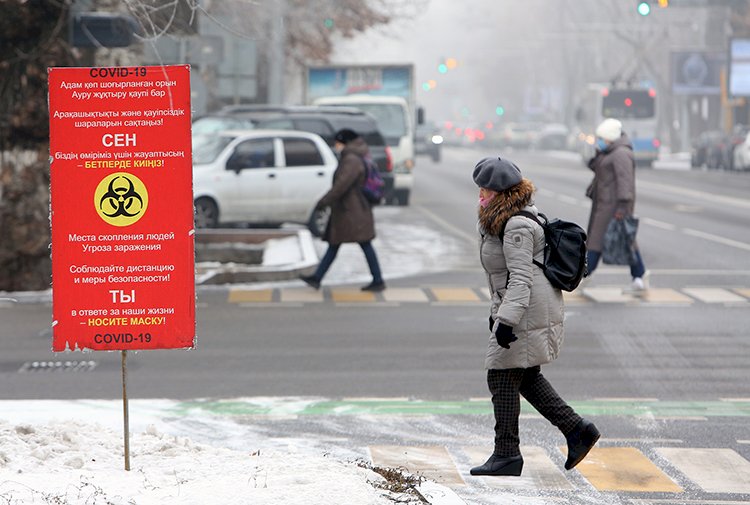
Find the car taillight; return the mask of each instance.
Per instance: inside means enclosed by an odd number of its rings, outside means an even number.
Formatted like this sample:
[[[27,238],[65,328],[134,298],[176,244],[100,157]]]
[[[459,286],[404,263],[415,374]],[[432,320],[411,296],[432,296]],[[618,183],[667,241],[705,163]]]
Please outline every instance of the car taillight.
[[[392,172],[393,170],[393,162],[392,155],[390,147],[386,146],[385,150],[386,154],[386,171],[388,172]]]

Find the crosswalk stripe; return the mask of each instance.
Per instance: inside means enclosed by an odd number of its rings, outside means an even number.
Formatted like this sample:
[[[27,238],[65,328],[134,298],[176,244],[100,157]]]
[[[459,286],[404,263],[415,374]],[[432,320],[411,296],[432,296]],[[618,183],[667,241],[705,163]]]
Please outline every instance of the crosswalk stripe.
[[[549,457],[543,447],[533,446],[521,446],[520,450],[524,460],[524,465],[521,477],[482,477],[484,483],[491,487],[499,488],[560,490],[573,489],[572,485],[565,477],[562,472]],[[484,463],[491,453],[492,448],[474,446],[462,447],[463,452],[469,457],[471,467]]]
[[[300,289],[280,289],[280,301],[284,303],[315,302],[324,302],[324,295],[322,291],[318,291],[307,288]]]
[[[357,289],[345,289],[331,289],[331,295],[333,302],[343,302],[347,303],[356,302],[372,302],[376,301],[374,293]]]
[[[640,451],[633,447],[595,447],[589,454],[576,468],[598,491],[664,492],[669,492],[673,493],[682,492],[682,488],[663,472],[647,457]],[[567,453],[567,448],[561,447],[562,452]]]
[[[471,288],[430,288],[437,301],[442,302],[477,302],[481,300]]]
[[[444,446],[370,446],[369,449],[372,463],[377,466],[393,467],[397,468],[402,467],[415,474],[419,474],[443,484],[451,486],[462,486],[466,483],[458,472],[454,461]]]
[[[673,499],[632,499],[628,502],[632,505],[747,505],[748,501],[734,501],[712,500],[695,500]]]
[[[657,452],[664,457],[681,472],[705,491],[712,493],[727,493],[750,494],[750,463],[735,451],[727,448],[656,448]]]
[[[429,299],[423,290],[419,288],[390,288],[383,292],[383,296],[386,301],[391,302],[428,302]]]
[[[566,305],[571,304],[582,304],[589,303],[589,301],[583,294],[583,289],[578,288],[576,291],[570,292],[563,292],[564,301]]]
[[[230,289],[228,300],[231,303],[256,302],[271,302],[273,297],[273,290],[271,289],[258,290],[236,289]]]
[[[696,287],[692,288],[685,288],[683,291],[689,295],[705,303],[731,303],[746,302],[746,299],[726,289],[720,288]]]
[[[590,287],[584,289],[584,295],[596,302],[601,303],[624,303],[634,301],[633,296],[623,293],[623,287],[613,286],[603,286],[601,287]]]
[[[643,301],[654,303],[671,304],[671,303],[680,304],[689,304],[693,303],[693,299],[673,289],[667,289],[663,288],[661,289],[651,288],[642,294],[640,297]]]

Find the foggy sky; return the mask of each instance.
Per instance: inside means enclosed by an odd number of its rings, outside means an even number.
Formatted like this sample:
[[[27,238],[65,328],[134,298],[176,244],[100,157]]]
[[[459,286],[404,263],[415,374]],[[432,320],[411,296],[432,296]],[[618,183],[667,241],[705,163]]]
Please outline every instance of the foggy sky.
[[[431,0],[421,15],[372,29],[353,39],[337,39],[331,63],[397,63],[412,62],[416,65],[417,95],[419,104],[425,107],[428,118],[437,121],[449,120],[480,123],[493,118],[496,105],[502,105],[507,112],[504,120],[522,119],[528,100],[548,103],[548,120],[563,122],[570,117],[572,97],[588,82],[605,82],[616,77],[630,78],[659,87],[668,87],[670,46],[689,45],[694,49],[702,44],[701,26],[685,20],[705,18],[705,9],[667,9],[642,19],[635,11],[636,2],[627,0]],[[441,60],[450,57],[457,58],[459,67],[445,74],[438,74],[437,67]],[[434,78],[438,84],[436,89],[426,92],[421,89],[421,83]],[[643,63],[643,51],[650,55],[649,65]],[[552,95],[540,99],[541,90]]]

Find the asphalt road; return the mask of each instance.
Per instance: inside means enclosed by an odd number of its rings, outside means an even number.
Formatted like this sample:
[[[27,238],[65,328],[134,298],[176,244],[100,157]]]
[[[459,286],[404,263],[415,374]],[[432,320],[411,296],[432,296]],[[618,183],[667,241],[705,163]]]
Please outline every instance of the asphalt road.
[[[484,394],[482,362],[486,340],[484,325],[487,303],[435,299],[431,287],[466,289],[483,296],[484,279],[476,259],[474,232],[477,191],[470,177],[474,162],[486,153],[448,148],[440,165],[421,159],[412,207],[378,209],[378,249],[389,287],[426,289],[428,303],[290,303],[248,304],[228,303],[226,290],[198,290],[198,350],[130,353],[131,388],[139,396],[181,398],[246,395],[406,396],[435,399],[472,397]],[[650,396],[665,399],[711,399],[719,397],[750,397],[748,350],[747,328],[750,318],[747,303],[706,303],[688,296],[689,303],[604,303],[568,304],[567,340],[560,360],[546,368],[563,392],[574,397]],[[654,288],[673,289],[684,296],[694,288],[722,288],[735,292],[750,289],[750,187],[750,174],[639,170],[637,211],[642,220],[639,241]],[[49,304],[5,304],[1,309],[0,398],[113,398],[118,396],[120,356],[116,353],[54,355],[50,351]],[[588,170],[569,157],[515,152],[512,156],[538,188],[537,206],[549,215],[587,222],[587,204],[582,194],[591,176]],[[25,362],[57,360],[93,360],[98,364],[92,373],[59,373],[51,383],[45,374],[18,373]],[[326,280],[327,289],[352,286],[345,280],[364,283],[367,274],[356,247],[336,262],[361,261],[359,277],[356,268]],[[604,267],[595,273],[590,287],[627,285],[627,269]],[[420,255],[432,262],[418,274],[389,278],[389,265],[420,261]],[[429,230],[433,233],[410,246],[411,234]],[[296,282],[280,283],[280,289],[300,287]],[[388,233],[389,226],[399,225],[397,234]]]
[[[297,438],[347,439],[341,447],[362,447],[374,443],[445,445],[460,468],[469,466],[471,452],[456,446],[486,444],[491,425],[483,367],[488,306],[474,238],[477,191],[470,177],[475,162],[487,153],[463,148],[448,148],[440,165],[421,158],[411,207],[377,209],[378,249],[389,289],[369,301],[355,298],[356,289],[368,280],[364,261],[356,248],[341,254],[318,301],[287,301],[286,295],[308,289],[296,281],[263,288],[270,293],[269,302],[239,301],[231,293],[254,291],[252,286],[198,291],[198,349],[128,354],[129,393],[133,399],[168,398],[190,402],[197,398],[310,397],[341,400],[344,410],[350,398],[390,399],[399,398],[427,401],[427,421],[414,421],[410,404],[392,405],[391,416],[374,423],[375,410],[364,410],[362,416],[335,417],[335,408],[285,421],[240,408],[235,416],[261,435],[282,432]],[[750,310],[750,174],[639,169],[637,213],[641,218],[639,241],[655,296],[649,300],[623,296],[619,291],[630,281],[626,268],[599,267],[585,293],[568,298],[565,343],[560,359],[543,369],[560,393],[606,429],[610,446],[627,440],[658,461],[653,443],[733,450],[750,466],[747,418],[750,413]],[[0,399],[114,399],[121,395],[119,353],[51,354],[50,309],[47,303],[23,304],[1,303],[0,308]],[[545,214],[587,223],[588,203],[582,195],[592,175],[568,154],[509,153],[538,188],[537,204]],[[627,497],[655,498],[642,504],[750,502],[750,470],[739,470],[733,479],[748,486],[726,495],[687,478],[668,462],[660,466],[696,501],[668,501],[673,495],[635,494],[591,495],[585,503],[631,503]],[[541,419],[532,419],[522,428],[522,437],[553,451],[561,441]],[[460,494],[473,503],[493,503],[486,484],[468,479]],[[66,362],[79,371],[29,371],[31,362]],[[575,489],[592,489],[577,476],[572,491],[558,492],[556,503],[579,503]],[[485,399],[479,411],[464,402]],[[425,424],[421,440],[415,424]]]

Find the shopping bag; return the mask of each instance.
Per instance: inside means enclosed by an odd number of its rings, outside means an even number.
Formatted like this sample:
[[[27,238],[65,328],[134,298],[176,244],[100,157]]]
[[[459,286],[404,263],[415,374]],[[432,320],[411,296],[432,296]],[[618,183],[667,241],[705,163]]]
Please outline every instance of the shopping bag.
[[[638,218],[634,216],[627,216],[622,219],[612,219],[609,224],[605,233],[603,243],[602,260],[604,264],[621,265],[630,265],[636,262],[634,245],[638,227]]]

